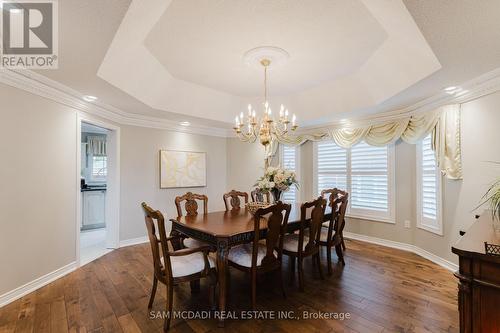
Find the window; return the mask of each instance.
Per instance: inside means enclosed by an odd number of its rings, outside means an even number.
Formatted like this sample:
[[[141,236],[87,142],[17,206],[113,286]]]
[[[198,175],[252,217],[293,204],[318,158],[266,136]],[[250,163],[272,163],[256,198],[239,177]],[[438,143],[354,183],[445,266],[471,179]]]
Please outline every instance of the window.
[[[315,159],[317,162],[317,196],[325,189],[332,188],[347,189],[347,150],[339,147],[333,143],[327,142],[321,142],[317,144],[317,158]]]
[[[92,171],[91,178],[94,180],[105,180],[107,175],[107,157],[105,156],[92,156]]]
[[[351,203],[350,212],[352,213],[356,212],[360,214],[372,214],[384,216],[389,210],[388,155],[388,150],[387,146],[381,147],[374,147],[363,142],[356,145],[351,148],[351,178],[350,199]]]
[[[299,173],[298,164],[298,160],[299,148],[295,146],[291,146],[281,145],[281,167],[287,170],[294,171],[298,179],[298,171]],[[299,193],[298,189],[293,185],[288,191],[283,193],[283,202],[294,202],[299,201],[298,197]]]
[[[441,235],[443,234],[441,216],[441,174],[436,162],[434,151],[432,150],[431,135],[427,135],[417,146],[417,227]]]
[[[362,142],[349,149],[342,148],[330,141],[315,143],[315,185],[315,191],[319,195],[322,190],[335,187],[346,190],[349,194],[348,216],[390,222],[394,222],[394,206],[393,202],[394,194],[393,146],[375,147]]]

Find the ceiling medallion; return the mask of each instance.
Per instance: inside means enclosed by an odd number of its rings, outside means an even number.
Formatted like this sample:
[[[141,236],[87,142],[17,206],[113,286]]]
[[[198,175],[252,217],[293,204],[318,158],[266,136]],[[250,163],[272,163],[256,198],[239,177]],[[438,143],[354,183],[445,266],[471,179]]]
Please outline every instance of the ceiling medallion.
[[[283,63],[289,56],[287,52],[280,48],[268,47],[262,47],[253,49],[247,52],[244,57],[246,63],[252,66],[257,59],[260,66],[264,68],[264,88],[263,117],[257,119],[256,111],[248,104],[248,113],[246,117],[243,112],[236,116],[234,129],[239,139],[246,142],[255,142],[258,136],[261,144],[265,147],[267,157],[271,143],[275,141],[282,142],[289,138],[289,131],[295,131],[297,127],[295,114],[292,116],[290,121],[288,109],[281,103],[278,119],[274,119],[271,109],[268,102],[267,89],[267,73],[268,69],[272,64],[275,66]],[[265,160],[265,168],[267,169],[269,162],[268,157]],[[277,60],[278,64],[274,64],[272,59]],[[264,53],[269,50],[273,50],[269,53]]]
[[[260,46],[247,51],[243,56],[243,60],[246,65],[253,67],[257,69],[261,69],[262,67],[261,61],[264,59],[270,60],[269,68],[273,68],[281,66],[287,62],[290,57],[289,53],[285,50],[281,48],[273,46]]]

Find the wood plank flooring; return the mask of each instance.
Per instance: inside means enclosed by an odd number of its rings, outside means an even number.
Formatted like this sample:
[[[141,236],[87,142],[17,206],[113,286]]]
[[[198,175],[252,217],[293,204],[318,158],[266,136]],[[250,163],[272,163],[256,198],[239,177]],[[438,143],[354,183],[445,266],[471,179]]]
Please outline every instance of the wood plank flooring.
[[[457,287],[452,273],[416,255],[406,252],[357,241],[346,240],[348,249],[345,254],[346,266],[334,265],[334,274],[321,281],[309,260],[305,260],[305,292],[298,292],[297,281],[289,281],[289,266],[285,264],[287,284],[287,300],[282,298],[278,285],[274,283],[273,276],[263,276],[259,282],[258,299],[258,310],[283,311],[294,311],[297,317],[303,318],[303,311],[314,313],[324,312],[349,313],[350,319],[228,320],[224,329],[217,328],[217,319],[173,319],[171,332],[293,332],[458,332]],[[64,277],[0,309],[0,333],[25,332],[162,332],[163,318],[151,319],[147,306],[151,286],[152,270],[149,243],[116,250]],[[174,310],[184,310],[195,311],[208,309],[208,287],[202,282],[200,293],[191,294],[189,284],[177,287],[174,292]],[[229,310],[239,311],[250,310],[250,288],[249,277],[239,272],[231,271]],[[152,311],[162,311],[165,303],[165,290],[160,283]],[[326,273],[326,255],[322,252],[322,264]]]

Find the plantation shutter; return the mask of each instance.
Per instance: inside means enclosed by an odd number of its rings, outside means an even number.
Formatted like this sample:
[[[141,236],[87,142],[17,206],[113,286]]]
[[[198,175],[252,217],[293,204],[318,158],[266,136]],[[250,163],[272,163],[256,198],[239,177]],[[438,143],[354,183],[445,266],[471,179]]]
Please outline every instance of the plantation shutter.
[[[347,150],[338,146],[334,142],[319,142],[317,146],[317,195],[319,195],[323,189],[338,188],[343,190],[347,190]]]
[[[388,174],[389,170],[388,165],[388,146],[380,147],[371,146],[363,142],[351,147],[351,213],[366,214],[375,214],[383,216],[389,214],[389,189]]]
[[[429,135],[422,141],[422,148],[421,171],[422,169],[421,177],[422,209],[422,216],[425,218],[436,220],[437,216],[437,166],[434,152],[431,147],[431,136]]]

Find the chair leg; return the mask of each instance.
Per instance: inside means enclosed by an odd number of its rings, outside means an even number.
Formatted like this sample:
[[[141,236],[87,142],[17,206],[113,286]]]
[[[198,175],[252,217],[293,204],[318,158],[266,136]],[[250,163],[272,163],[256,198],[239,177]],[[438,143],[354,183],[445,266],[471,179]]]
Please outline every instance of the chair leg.
[[[216,283],[215,281],[216,280],[211,277],[209,277],[210,281],[209,288],[209,303],[210,309],[214,310],[216,309],[215,302]]]
[[[317,263],[319,274],[321,279],[324,280],[324,277],[321,264],[320,256],[319,252],[314,256],[314,260],[315,258]]]
[[[345,263],[342,251],[342,247],[341,244],[335,246],[336,252],[340,262],[345,266]]]
[[[341,243],[343,251],[347,250],[346,249],[346,248],[343,235],[341,235]]]
[[[300,291],[304,291],[304,283],[303,266],[303,260],[302,258],[298,258],[298,263],[299,281],[299,287]]]
[[[166,316],[164,324],[164,332],[165,332],[169,331],[172,314],[173,300],[173,287],[171,284],[167,284],[169,285],[166,285],[167,294],[166,311]]]
[[[198,293],[200,290],[200,280],[194,280],[196,281],[191,281],[190,283],[191,293]]]
[[[286,298],[286,294],[285,290],[283,274],[281,267],[278,271],[280,282],[282,293],[284,298]]]
[[[256,308],[256,292],[257,276],[257,272],[254,270],[253,269],[251,273],[252,275],[251,280],[252,287],[251,285],[252,301],[252,309],[255,310]]]
[[[157,289],[158,280],[157,279],[155,275],[153,278],[153,283],[150,298],[148,305],[148,309],[150,310],[151,309],[154,302],[155,296]]]
[[[332,275],[332,266],[331,261],[332,263],[331,252],[332,250],[331,245],[327,245],[327,259],[328,275]]]
[[[290,264],[290,271],[291,269],[290,276],[290,283],[292,283],[294,281],[295,277],[295,270],[296,272],[295,266],[296,258],[292,256],[289,256]]]

